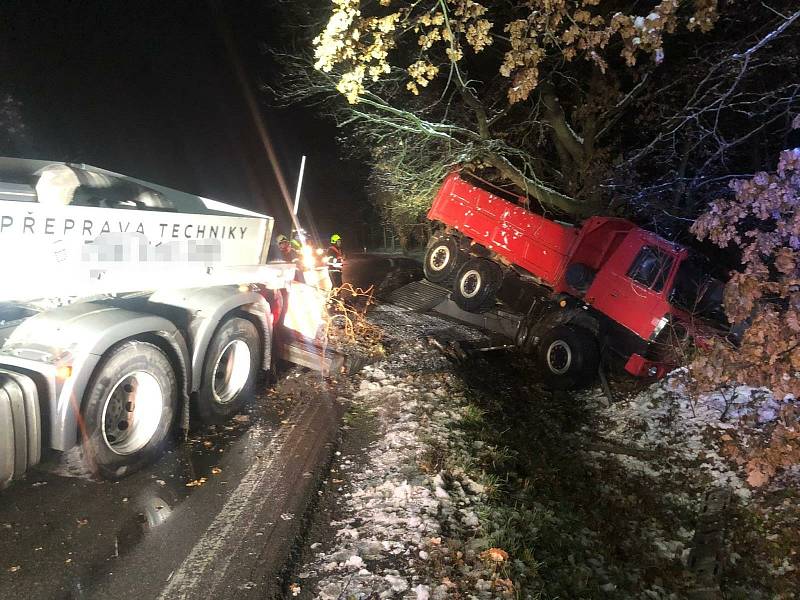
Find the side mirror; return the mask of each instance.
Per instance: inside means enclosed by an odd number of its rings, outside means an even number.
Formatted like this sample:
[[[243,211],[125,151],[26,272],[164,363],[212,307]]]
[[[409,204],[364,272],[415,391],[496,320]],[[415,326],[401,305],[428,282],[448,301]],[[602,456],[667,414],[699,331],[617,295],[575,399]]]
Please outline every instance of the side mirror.
[[[676,297],[676,290],[674,284],[672,288],[667,295],[667,299],[670,304],[674,304]]]

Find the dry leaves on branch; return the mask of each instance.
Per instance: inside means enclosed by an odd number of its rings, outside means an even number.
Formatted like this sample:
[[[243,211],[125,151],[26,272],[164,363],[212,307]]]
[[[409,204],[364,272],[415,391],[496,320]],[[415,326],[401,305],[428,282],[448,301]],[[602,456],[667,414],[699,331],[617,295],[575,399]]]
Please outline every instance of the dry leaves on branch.
[[[750,179],[733,181],[730,186],[734,194],[731,198],[717,200],[694,224],[692,231],[700,240],[707,239],[724,249],[734,243],[741,251],[742,270],[732,274],[724,292],[724,306],[730,322],[746,326],[740,345],[735,346],[721,338],[713,341],[708,351],[701,352],[692,366],[694,376],[702,389],[711,389],[737,382],[769,388],[779,399],[791,395],[800,398],[800,210],[800,148],[782,152],[775,173],[758,173]]]
[[[365,290],[347,283],[331,291],[328,298],[328,310],[324,317],[324,324],[321,335],[323,344],[327,346],[334,346],[344,349],[359,349],[367,354],[381,350],[380,342],[382,338],[382,331],[367,319],[367,312],[374,303],[372,285]]]
[[[406,88],[416,95],[440,73],[439,65],[443,62],[457,65],[464,60],[466,49],[477,55],[500,39],[505,45],[497,72],[510,79],[507,95],[511,103],[526,100],[538,84],[540,65],[549,55],[569,61],[582,57],[605,71],[612,39],[621,39],[620,54],[628,66],[635,65],[640,56],[650,56],[657,64],[664,60],[664,36],[675,32],[681,24],[690,31],[709,32],[718,19],[717,0],[695,0],[692,11],[679,13],[680,0],[661,0],[644,14],[627,14],[600,5],[599,0],[529,2],[501,5],[470,0],[432,0],[412,2],[381,0],[378,6],[362,6],[358,0],[332,0],[332,13],[324,29],[314,40],[316,68],[324,72],[339,71],[338,89],[354,105],[366,91],[366,82],[378,80],[392,72],[390,53],[398,47],[405,35],[414,37],[420,53],[414,53],[416,61],[412,65],[396,64],[411,76]]]

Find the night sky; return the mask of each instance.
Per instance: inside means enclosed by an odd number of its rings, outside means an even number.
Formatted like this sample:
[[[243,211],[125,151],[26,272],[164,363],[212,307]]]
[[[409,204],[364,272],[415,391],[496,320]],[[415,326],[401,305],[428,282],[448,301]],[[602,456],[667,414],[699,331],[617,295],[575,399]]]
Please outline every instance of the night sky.
[[[364,172],[357,162],[340,160],[335,126],[302,107],[280,110],[271,108],[267,97],[259,91],[259,84],[270,79],[272,66],[262,48],[276,45],[286,24],[277,19],[274,0],[228,2],[108,2],[3,2],[0,8],[2,79],[0,94],[19,100],[26,134],[0,147],[0,155],[83,162],[273,215],[279,232],[288,228],[288,214],[233,63],[222,33],[228,29],[237,55],[277,153],[290,193],[294,195],[301,154],[308,155],[301,205],[310,210],[300,214],[306,226],[317,228],[322,237],[339,230],[353,246],[362,244],[369,212],[363,189]]]

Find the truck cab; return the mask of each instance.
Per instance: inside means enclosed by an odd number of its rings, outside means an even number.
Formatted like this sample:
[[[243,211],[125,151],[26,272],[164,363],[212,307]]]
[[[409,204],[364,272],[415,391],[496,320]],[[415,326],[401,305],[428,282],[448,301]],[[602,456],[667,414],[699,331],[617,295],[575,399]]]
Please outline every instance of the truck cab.
[[[557,289],[578,297],[597,314],[603,323],[605,345],[617,355],[625,357],[624,369],[633,375],[661,377],[675,363],[665,360],[663,345],[678,342],[689,335],[697,336],[710,327],[726,325],[721,305],[722,282],[711,277],[699,258],[680,245],[668,241],[627,221],[595,217],[584,224],[570,262]],[[668,329],[674,337],[667,339]]]

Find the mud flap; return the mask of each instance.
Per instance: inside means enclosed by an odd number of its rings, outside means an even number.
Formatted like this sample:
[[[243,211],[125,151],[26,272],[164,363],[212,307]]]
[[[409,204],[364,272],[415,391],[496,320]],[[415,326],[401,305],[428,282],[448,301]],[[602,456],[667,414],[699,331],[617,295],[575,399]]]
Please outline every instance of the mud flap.
[[[29,467],[38,463],[41,456],[41,419],[36,385],[29,377],[10,371],[0,371],[0,490],[13,479],[20,477]]]
[[[11,410],[11,401],[9,393],[4,387],[0,387],[0,490],[8,485],[14,476],[15,472],[15,465],[16,447],[15,440],[14,423]]]

